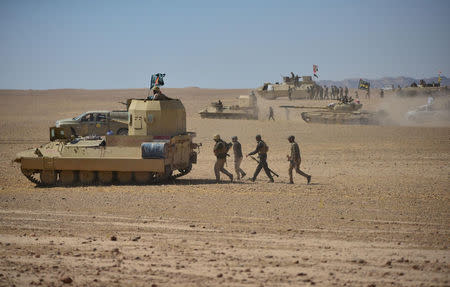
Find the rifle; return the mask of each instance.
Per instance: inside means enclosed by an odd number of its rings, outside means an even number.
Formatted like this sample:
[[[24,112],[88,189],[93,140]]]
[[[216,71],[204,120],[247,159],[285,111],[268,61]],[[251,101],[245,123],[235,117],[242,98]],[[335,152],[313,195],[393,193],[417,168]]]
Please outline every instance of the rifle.
[[[249,157],[251,158],[259,164],[261,162],[259,161],[255,158],[256,157],[251,156]],[[269,171],[276,176],[279,177],[279,175],[269,168]]]

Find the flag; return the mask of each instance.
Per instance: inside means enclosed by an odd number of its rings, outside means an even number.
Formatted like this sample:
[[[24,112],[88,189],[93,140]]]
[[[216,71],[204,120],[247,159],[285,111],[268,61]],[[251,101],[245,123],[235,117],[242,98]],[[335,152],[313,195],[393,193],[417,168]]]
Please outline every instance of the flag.
[[[164,80],[162,79],[166,76],[164,75],[166,74],[158,73],[151,76],[151,80],[150,89],[151,89],[155,86],[163,86],[164,84]]]
[[[361,79],[360,78],[359,83],[358,89],[365,90],[369,90],[370,86],[370,83]]]
[[[441,72],[439,72],[438,79],[438,83],[440,84],[442,79],[441,78]]]
[[[313,73],[316,78],[318,78],[317,74],[318,70],[318,65],[313,65]]]

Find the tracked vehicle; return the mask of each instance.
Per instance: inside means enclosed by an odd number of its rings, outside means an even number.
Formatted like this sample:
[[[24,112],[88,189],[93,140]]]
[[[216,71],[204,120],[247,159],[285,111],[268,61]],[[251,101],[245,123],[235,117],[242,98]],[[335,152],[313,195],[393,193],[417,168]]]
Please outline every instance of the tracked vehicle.
[[[301,116],[304,121],[308,123],[340,124],[348,124],[371,125],[377,125],[383,123],[384,113],[382,112],[370,112],[361,110],[363,104],[352,102],[350,103],[332,103],[325,107],[316,107],[294,106],[279,106],[285,108],[312,109],[312,111],[302,112]]]
[[[252,95],[242,95],[238,97],[238,105],[224,106],[221,101],[211,103],[211,105],[204,109],[199,112],[201,118],[210,118],[233,119],[258,119],[258,112],[257,101],[256,96]]]
[[[186,113],[183,104],[178,100],[157,101],[132,99],[129,106],[128,136],[110,135],[103,137],[94,137],[78,138],[71,141],[59,140],[16,154],[15,162],[20,164],[22,173],[32,182],[44,186],[81,184],[88,185],[97,183],[102,184],[110,184],[115,183],[124,184],[135,183],[139,184],[156,183],[185,175],[191,171],[192,166],[197,160],[197,153],[195,149],[201,145],[193,143],[194,134],[186,131]]]
[[[290,99],[307,99],[310,95],[308,91],[318,85],[313,81],[311,76],[304,76],[300,77],[297,75],[292,74],[292,76],[290,77],[285,76],[282,83],[266,83],[262,86],[257,88],[256,91],[258,95],[265,99],[272,100],[276,99],[280,97],[287,97]]]

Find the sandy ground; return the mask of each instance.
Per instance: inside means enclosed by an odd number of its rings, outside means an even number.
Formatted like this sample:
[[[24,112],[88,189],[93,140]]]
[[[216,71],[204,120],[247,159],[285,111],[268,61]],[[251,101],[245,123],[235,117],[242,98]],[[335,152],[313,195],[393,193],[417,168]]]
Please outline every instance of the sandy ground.
[[[122,109],[118,102],[130,97],[141,98],[147,93],[143,90],[88,91],[84,90],[23,91],[0,91],[0,248],[0,286],[58,286],[68,284],[75,286],[310,286],[450,286],[449,240],[450,226],[449,166],[450,154],[450,123],[426,123],[421,126],[411,126],[400,119],[408,108],[426,103],[426,98],[398,99],[389,94],[382,100],[377,97],[363,101],[365,109],[372,110],[382,107],[390,109],[397,124],[388,126],[355,126],[307,124],[300,119],[298,110],[290,112],[288,121],[284,110],[279,105],[321,105],[327,102],[275,100],[269,101],[259,100],[263,117],[269,105],[274,107],[277,121],[201,120],[197,113],[202,107],[219,98],[231,105],[239,94],[247,94],[250,90],[213,90],[188,88],[184,89],[164,89],[167,95],[181,98],[187,109],[189,130],[197,132],[196,141],[203,143],[198,163],[189,175],[166,185],[146,186],[104,186],[37,188],[22,175],[18,166],[11,163],[15,153],[47,142],[49,126],[57,120],[95,109]],[[281,175],[271,185],[262,172],[257,181],[215,184],[213,172],[212,136],[216,133],[229,140],[234,134],[239,137],[245,153],[251,151],[255,145],[254,135],[260,133],[270,147],[269,165]],[[297,175],[293,186],[288,184],[286,153],[290,149],[286,139],[291,133],[297,137],[303,156],[302,169],[313,176],[311,185],[306,185],[306,180]],[[251,160],[244,160],[243,167],[250,175],[256,166]],[[227,168],[232,171],[232,159]]]

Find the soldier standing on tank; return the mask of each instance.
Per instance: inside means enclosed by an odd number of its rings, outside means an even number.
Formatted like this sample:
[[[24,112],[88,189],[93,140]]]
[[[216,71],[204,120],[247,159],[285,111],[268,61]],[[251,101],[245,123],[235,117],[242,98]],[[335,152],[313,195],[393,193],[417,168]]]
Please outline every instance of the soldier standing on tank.
[[[153,93],[153,97],[152,95],[151,100],[172,100],[172,99],[168,97],[164,94],[163,94],[158,86],[154,86],[152,89]]]
[[[345,86],[344,93],[346,98],[348,98],[348,95],[349,91],[347,86]]]
[[[216,134],[213,139],[214,139],[215,143],[213,150],[216,157],[216,162],[214,166],[214,170],[216,179],[216,182],[219,183],[220,181],[220,171],[229,177],[231,182],[233,181],[233,175],[224,168],[226,162],[227,152],[229,148],[229,147],[225,141],[221,140],[220,135]]]
[[[269,115],[268,119],[270,122],[270,119],[274,119],[272,120],[275,121],[274,116],[274,112],[272,107],[269,107]]]
[[[256,137],[257,145],[255,150],[247,155],[247,157],[255,154],[258,153],[259,163],[255,171],[253,176],[250,180],[254,182],[262,168],[264,170],[270,182],[274,182],[274,180],[269,169],[267,162],[267,157],[268,147],[264,141],[262,140],[260,135],[256,135]]]
[[[343,97],[343,89],[341,86],[339,89],[339,99],[342,99]]]
[[[240,142],[238,140],[237,136],[233,136],[232,139],[233,144],[234,160],[235,171],[237,175],[237,177],[238,181],[242,176],[243,179],[246,175],[246,173],[240,168],[243,158],[242,150]]]
[[[290,163],[288,172],[289,172],[290,183],[293,184],[293,172],[292,174],[293,168],[299,174],[303,176],[307,179],[307,183],[309,184],[311,180],[311,175],[309,175],[300,170],[300,166],[301,160],[300,150],[298,145],[295,141],[295,137],[292,135],[288,137],[288,140],[291,144],[290,155],[287,155],[288,160]]]

